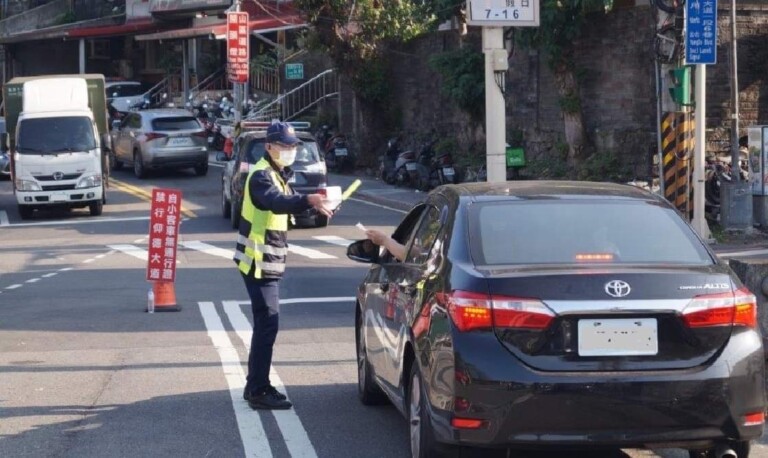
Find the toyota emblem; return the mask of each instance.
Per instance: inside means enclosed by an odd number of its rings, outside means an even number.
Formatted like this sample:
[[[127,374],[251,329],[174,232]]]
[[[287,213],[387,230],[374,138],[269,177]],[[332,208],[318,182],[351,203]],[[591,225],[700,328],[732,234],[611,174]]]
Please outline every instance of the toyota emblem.
[[[613,280],[605,284],[604,291],[610,296],[616,298],[620,298],[625,297],[630,294],[631,290],[630,286],[627,282],[620,280]]]
[[[64,177],[64,176],[63,172],[59,172],[54,172],[53,175],[54,180],[59,181],[63,179]]]

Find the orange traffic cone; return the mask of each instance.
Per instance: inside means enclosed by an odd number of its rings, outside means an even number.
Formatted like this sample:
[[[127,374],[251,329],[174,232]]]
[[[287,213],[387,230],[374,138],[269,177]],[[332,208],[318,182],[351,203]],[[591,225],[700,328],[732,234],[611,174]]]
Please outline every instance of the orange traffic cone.
[[[153,282],[153,288],[155,307],[155,312],[176,311],[180,311],[181,307],[176,302],[175,290],[173,282],[157,282]]]

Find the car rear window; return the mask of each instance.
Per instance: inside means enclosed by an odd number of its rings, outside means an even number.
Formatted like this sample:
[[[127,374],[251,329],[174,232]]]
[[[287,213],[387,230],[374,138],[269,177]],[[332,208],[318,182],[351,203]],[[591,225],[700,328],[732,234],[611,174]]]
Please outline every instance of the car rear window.
[[[316,142],[305,142],[298,144],[297,149],[296,162],[306,164],[316,163],[320,161],[320,158]]]
[[[144,94],[144,90],[140,84],[125,84],[121,85],[116,85],[106,88],[106,92],[108,97],[126,97],[139,96]]]
[[[561,200],[545,201],[524,201],[484,203],[473,206],[470,212],[470,236],[473,261],[479,265],[603,263],[620,264],[679,264],[706,265],[714,263],[706,249],[693,232],[672,209],[650,202],[597,202],[593,200]]]
[[[202,129],[202,127],[195,117],[165,117],[163,118],[157,118],[152,121],[152,127],[154,131],[167,131],[190,130]]]
[[[264,139],[253,139],[248,146],[248,152],[245,157],[245,160],[249,163],[255,163],[259,161],[264,156],[265,152],[265,144]]]

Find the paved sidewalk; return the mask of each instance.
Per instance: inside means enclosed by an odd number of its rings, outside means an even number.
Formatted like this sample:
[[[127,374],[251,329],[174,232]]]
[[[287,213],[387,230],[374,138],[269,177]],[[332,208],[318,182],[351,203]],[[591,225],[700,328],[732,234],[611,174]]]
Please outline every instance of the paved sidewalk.
[[[353,197],[405,211],[409,210],[415,205],[423,201],[427,194],[407,187],[397,187],[393,185],[389,185],[374,177],[368,176],[361,172],[351,175],[329,174],[329,185],[338,185],[345,189],[356,179],[360,179],[363,183]],[[715,252],[734,253],[738,257],[746,256],[744,252],[756,252],[747,256],[753,256],[760,255],[768,257],[768,235],[756,229],[749,234],[727,234],[721,242],[714,242],[709,245]]]

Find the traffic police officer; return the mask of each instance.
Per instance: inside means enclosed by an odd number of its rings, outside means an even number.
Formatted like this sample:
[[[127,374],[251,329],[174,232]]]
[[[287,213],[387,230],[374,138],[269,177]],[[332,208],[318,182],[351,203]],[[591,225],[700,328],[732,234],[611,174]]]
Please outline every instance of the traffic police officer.
[[[253,332],[248,363],[248,374],[243,397],[252,409],[289,409],[292,405],[285,396],[271,385],[269,378],[274,343],[278,332],[279,300],[279,282],[285,270],[287,250],[287,233],[290,215],[300,213],[313,207],[321,214],[330,217],[331,213],[323,207],[325,197],[319,194],[295,195],[287,184],[292,174],[289,167],[295,160],[298,140],[293,129],[288,123],[276,122],[267,128],[265,156],[251,169],[246,182],[236,250],[234,259],[243,278],[251,301],[253,316]]]

